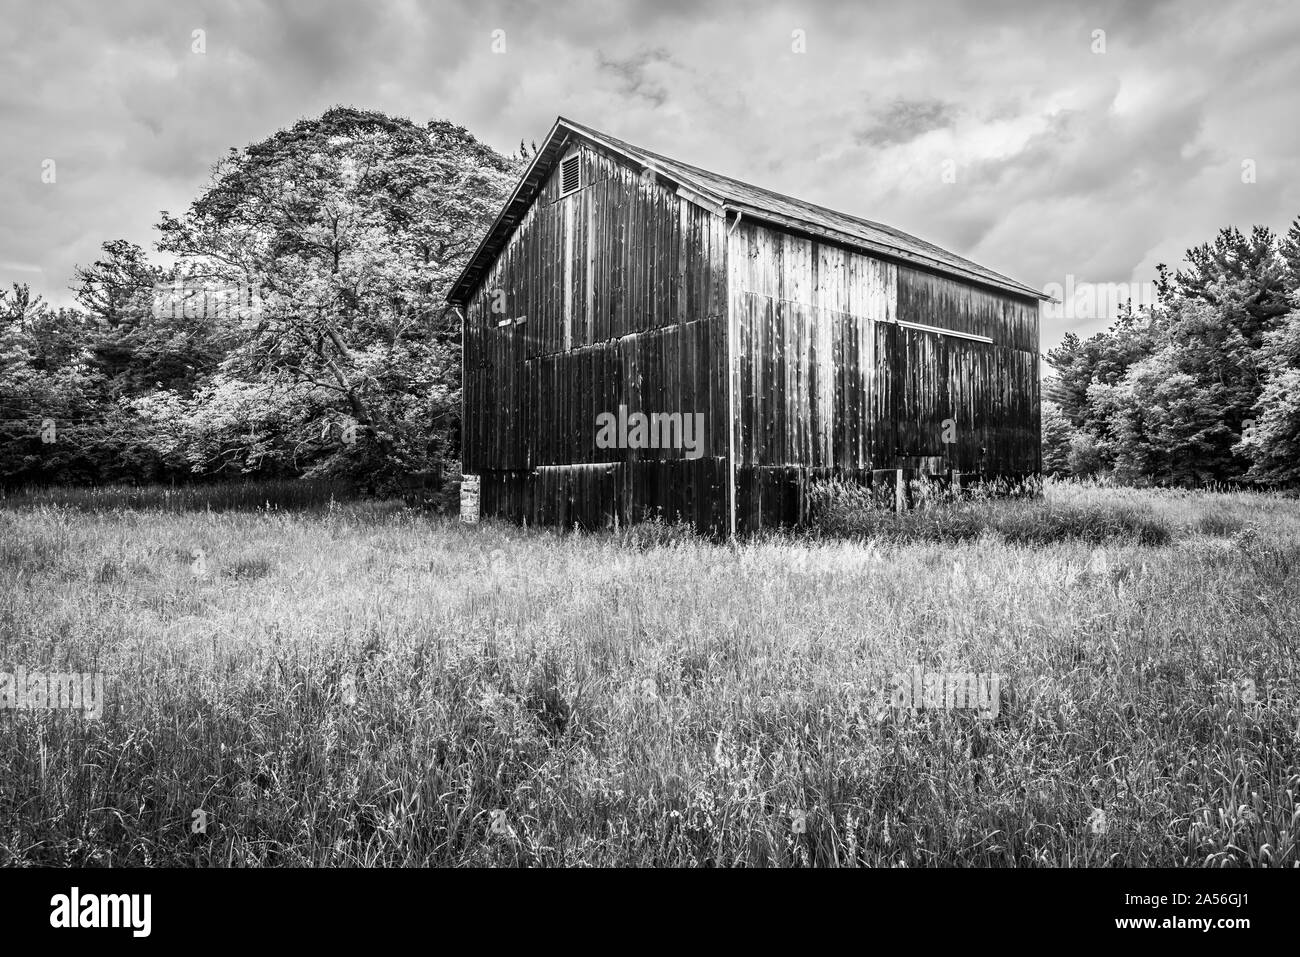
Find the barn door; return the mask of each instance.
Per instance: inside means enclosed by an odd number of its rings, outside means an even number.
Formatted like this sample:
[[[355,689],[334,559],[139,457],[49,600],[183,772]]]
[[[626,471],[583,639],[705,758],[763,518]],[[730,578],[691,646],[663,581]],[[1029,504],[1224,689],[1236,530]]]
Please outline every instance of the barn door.
[[[948,450],[945,440],[945,422],[953,417],[949,380],[948,344],[945,337],[934,332],[883,322],[880,326],[886,337],[886,346],[891,372],[891,415],[894,441],[893,456],[904,459],[943,457]],[[953,430],[949,427],[946,437],[951,438]]]

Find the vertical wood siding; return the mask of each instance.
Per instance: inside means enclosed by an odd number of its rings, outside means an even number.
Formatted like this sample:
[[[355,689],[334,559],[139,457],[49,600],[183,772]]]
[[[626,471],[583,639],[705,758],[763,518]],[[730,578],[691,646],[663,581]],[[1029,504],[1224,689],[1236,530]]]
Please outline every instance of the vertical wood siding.
[[[804,489],[810,479],[834,475],[870,483],[873,471],[902,468],[1020,476],[1039,471],[1038,303],[974,288],[959,282],[742,220],[730,236],[730,299],[739,349],[739,368],[735,384],[738,503],[739,524],[748,527],[797,521],[805,514]],[[895,319],[992,338],[992,344],[896,325]]]
[[[805,515],[808,481],[833,475],[867,483],[897,468],[1018,476],[1039,471],[1038,303],[990,291],[742,219],[730,232],[725,217],[696,205],[617,158],[583,142],[580,190],[562,198],[556,168],[465,308],[463,470],[482,476],[481,512],[518,521],[596,527],[658,515],[721,531],[729,524],[729,445],[735,445],[737,518],[740,529],[797,521]],[[691,460],[684,449],[597,449],[596,416],[622,406],[630,413],[703,413],[703,456]],[[988,343],[898,325],[896,319],[991,338]],[[944,420],[953,419],[955,442],[943,443]]]

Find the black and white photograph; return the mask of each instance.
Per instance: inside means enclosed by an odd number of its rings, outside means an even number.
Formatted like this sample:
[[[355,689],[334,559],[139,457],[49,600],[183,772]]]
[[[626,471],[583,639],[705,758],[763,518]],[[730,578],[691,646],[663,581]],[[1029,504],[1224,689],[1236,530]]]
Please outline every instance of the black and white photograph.
[[[85,943],[241,939],[220,914],[270,920],[264,941],[334,942],[331,914],[402,906],[454,916],[462,893],[508,933],[523,931],[524,908],[659,908],[658,900],[738,897],[772,919],[845,893],[878,916],[924,907],[927,940],[970,939],[964,913],[1068,940],[1210,941],[1222,948],[1296,937],[1286,911],[1300,886],[1263,873],[1300,866],[1300,7],[1282,0],[805,2],[413,0],[0,0],[0,925]],[[375,944],[403,925],[377,918]]]

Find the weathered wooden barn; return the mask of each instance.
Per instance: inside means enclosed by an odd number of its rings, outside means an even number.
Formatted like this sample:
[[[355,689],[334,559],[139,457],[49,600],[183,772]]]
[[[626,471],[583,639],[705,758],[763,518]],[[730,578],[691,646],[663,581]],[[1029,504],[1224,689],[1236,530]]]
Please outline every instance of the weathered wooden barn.
[[[900,231],[797,200],[667,158],[560,117],[449,295],[463,321],[463,472],[479,477],[481,514],[535,523],[596,526],[660,516],[728,533],[799,520],[809,481],[831,476],[878,483],[886,473],[1021,477],[1039,471],[1039,292]],[[701,427],[689,442],[682,424]]]

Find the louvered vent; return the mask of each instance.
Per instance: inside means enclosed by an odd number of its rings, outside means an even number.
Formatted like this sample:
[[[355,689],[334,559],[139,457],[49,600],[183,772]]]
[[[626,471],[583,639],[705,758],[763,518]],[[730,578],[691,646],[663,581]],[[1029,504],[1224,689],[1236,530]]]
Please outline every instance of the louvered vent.
[[[579,189],[580,173],[580,155],[573,155],[563,161],[561,169],[561,195],[565,196]]]

